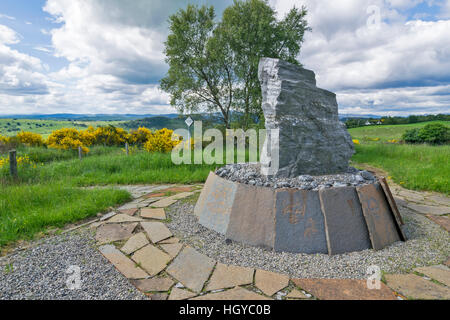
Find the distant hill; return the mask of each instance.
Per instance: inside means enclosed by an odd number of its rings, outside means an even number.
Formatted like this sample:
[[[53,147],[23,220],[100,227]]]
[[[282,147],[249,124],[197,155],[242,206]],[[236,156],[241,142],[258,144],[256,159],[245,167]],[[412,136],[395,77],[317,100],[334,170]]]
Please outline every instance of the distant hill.
[[[124,121],[135,120],[145,118],[158,117],[177,118],[179,114],[167,114],[161,115],[145,114],[141,115],[137,114],[76,114],[62,113],[60,114],[42,114],[20,115],[0,115],[0,119],[18,119],[41,120],[63,120],[68,121],[72,120],[83,121]]]
[[[185,123],[187,116],[179,116],[170,118],[166,116],[154,116],[142,119],[134,120],[122,123],[121,126],[127,129],[137,129],[140,127],[147,127],[145,128],[160,130],[158,129],[167,128],[173,130],[181,128],[187,128],[187,125]],[[190,115],[194,121],[202,121],[203,128],[209,127],[217,124],[221,123],[220,117],[200,114]]]

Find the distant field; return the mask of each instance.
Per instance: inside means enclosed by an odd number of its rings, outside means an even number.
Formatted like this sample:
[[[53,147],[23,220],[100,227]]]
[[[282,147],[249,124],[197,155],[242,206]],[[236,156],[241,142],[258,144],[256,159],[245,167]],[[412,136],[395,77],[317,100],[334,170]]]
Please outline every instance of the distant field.
[[[75,128],[79,130],[85,129],[90,125],[94,127],[108,125],[110,124],[116,126],[120,127],[124,121],[70,121],[48,120],[38,120],[16,119],[0,119],[0,134],[6,136],[13,136],[22,131],[27,131],[40,134],[45,138],[49,135],[55,130],[63,128]]]
[[[399,125],[375,125],[356,128],[352,128],[348,130],[354,139],[362,140],[366,140],[379,138],[380,140],[385,142],[393,139],[400,140],[402,136],[405,131],[414,128],[420,128],[432,123],[440,123],[445,125],[450,126],[450,123],[445,121],[434,121],[430,122],[426,122],[413,124]]]
[[[353,138],[359,140],[360,145],[356,145],[356,154],[352,157],[353,164],[366,164],[383,169],[388,172],[395,182],[409,189],[435,191],[447,194],[450,194],[450,146],[411,145],[394,143],[387,143],[388,140],[400,140],[404,132],[409,129],[422,127],[430,123],[438,123],[436,122],[421,123],[404,125],[372,126],[348,129]],[[438,122],[449,126],[449,122]]]

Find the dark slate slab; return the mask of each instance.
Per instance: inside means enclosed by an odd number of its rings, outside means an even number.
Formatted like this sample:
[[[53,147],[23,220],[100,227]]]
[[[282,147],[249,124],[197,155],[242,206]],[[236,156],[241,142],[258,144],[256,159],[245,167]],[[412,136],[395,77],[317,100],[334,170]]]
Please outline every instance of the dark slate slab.
[[[229,223],[231,210],[234,200],[238,184],[234,182],[221,178],[216,175],[212,177],[211,185],[206,190],[203,208],[203,212],[199,212],[199,223],[206,227],[211,229],[221,234],[225,234]]]
[[[357,193],[354,187],[342,187],[338,188],[330,188],[319,191],[321,206],[325,221],[325,226],[328,248],[328,253],[331,255],[363,250],[372,248],[368,231]]]
[[[274,190],[270,188],[257,187],[244,184],[239,184],[235,197],[229,224],[228,229],[226,234],[227,238],[240,242],[255,246],[269,247],[273,250],[275,232],[274,225],[275,225],[274,202]]]
[[[383,177],[378,179],[381,186],[383,190],[387,200],[393,213],[399,229],[402,236],[406,241],[406,238],[401,230],[401,225],[404,225],[404,222],[399,211],[394,198],[391,192],[387,182],[385,178]]]
[[[386,200],[382,188],[379,183],[371,184],[356,188],[362,207],[363,212],[369,232],[370,240],[371,238],[372,247],[376,250],[380,250],[393,243],[401,240],[397,229],[394,217],[389,205]]]
[[[274,250],[281,251],[299,253],[328,253],[325,231],[324,218],[321,210],[319,196],[318,192],[301,190],[285,189],[276,191],[276,201],[275,208],[276,212],[275,233],[275,243]]]

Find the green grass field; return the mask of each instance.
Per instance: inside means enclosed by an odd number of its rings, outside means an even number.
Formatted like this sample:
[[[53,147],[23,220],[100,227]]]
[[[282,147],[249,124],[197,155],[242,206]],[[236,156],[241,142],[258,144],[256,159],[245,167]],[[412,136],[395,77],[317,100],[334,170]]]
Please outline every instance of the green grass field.
[[[353,138],[360,140],[360,145],[356,145],[356,153],[352,159],[355,165],[360,164],[366,164],[386,170],[394,181],[406,188],[417,190],[435,191],[447,194],[450,192],[450,146],[411,145],[394,143],[387,143],[387,141],[394,139],[399,141],[405,131],[413,128],[422,127],[430,123],[437,123],[435,122],[422,123],[405,125],[379,126],[371,126],[348,129]],[[445,122],[438,122],[447,125],[449,124]]]
[[[379,138],[381,142],[385,142],[392,139],[401,140],[403,133],[407,130],[415,128],[422,128],[428,124],[435,123],[440,123],[448,126],[450,125],[448,122],[440,121],[433,121],[431,122],[426,122],[413,124],[399,125],[375,125],[356,128],[352,128],[348,130],[354,139],[367,142],[371,142],[370,139],[374,139]]]

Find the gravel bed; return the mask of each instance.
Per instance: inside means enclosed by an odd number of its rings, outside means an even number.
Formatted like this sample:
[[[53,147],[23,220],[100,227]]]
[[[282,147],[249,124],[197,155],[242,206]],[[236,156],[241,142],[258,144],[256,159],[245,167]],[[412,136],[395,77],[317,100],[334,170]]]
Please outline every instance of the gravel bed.
[[[187,201],[180,201],[167,211],[171,221],[168,226],[171,231],[185,243],[193,247],[200,252],[222,263],[262,269],[286,274],[298,278],[341,278],[363,279],[367,278],[366,271],[369,266],[378,265],[385,273],[405,273],[416,267],[442,263],[450,254],[450,238],[447,232],[425,217],[403,208],[399,208],[406,223],[403,229],[409,240],[405,242],[398,242],[380,251],[368,250],[332,256],[321,254],[303,254],[281,253],[266,249],[246,245],[228,240],[223,236],[198,224],[197,219],[193,213],[194,203]]]
[[[0,259],[0,300],[14,299],[21,300],[105,300],[129,300],[146,299],[146,297],[141,293],[106,260],[95,247],[95,242],[92,231],[88,229],[80,229],[69,233],[47,239],[31,248]],[[72,290],[68,288],[66,282],[71,275],[66,272],[71,265],[80,266],[81,274],[81,288]]]
[[[293,178],[281,178],[267,177],[261,174],[260,164],[250,164],[233,164],[227,165],[216,170],[216,174],[221,177],[232,181],[256,186],[278,188],[291,188],[305,190],[319,190],[323,188],[350,186],[358,186],[375,183],[375,179],[374,175],[367,171],[349,167],[348,172],[340,174],[327,175],[317,176],[303,175]]]

